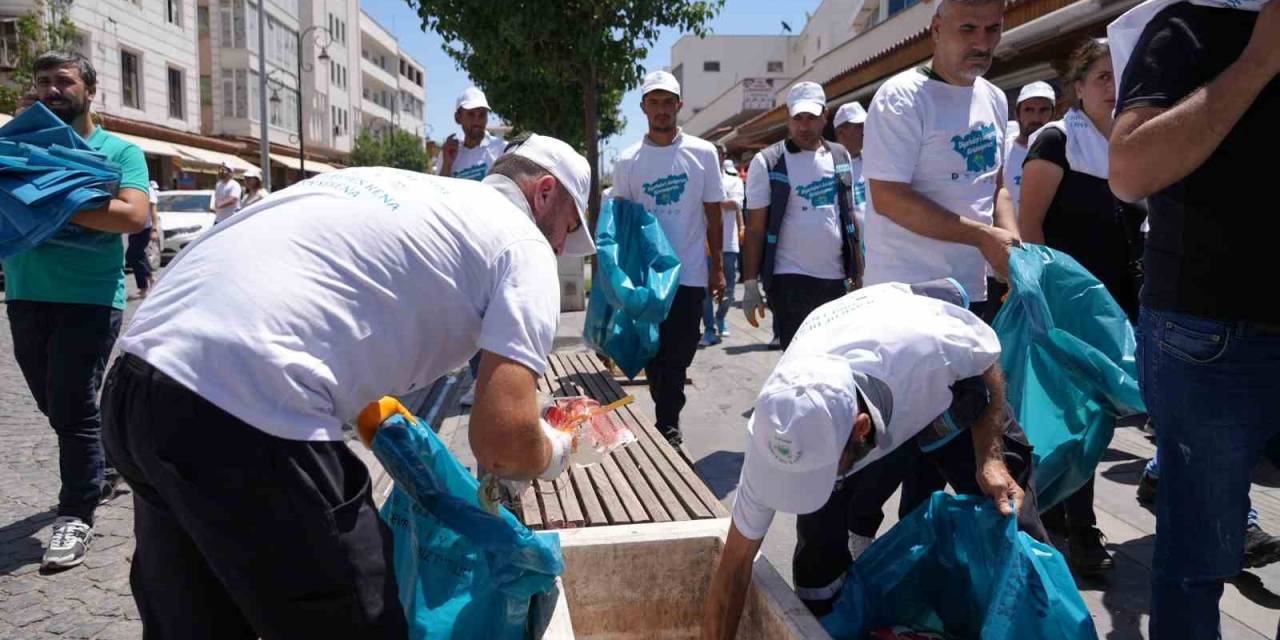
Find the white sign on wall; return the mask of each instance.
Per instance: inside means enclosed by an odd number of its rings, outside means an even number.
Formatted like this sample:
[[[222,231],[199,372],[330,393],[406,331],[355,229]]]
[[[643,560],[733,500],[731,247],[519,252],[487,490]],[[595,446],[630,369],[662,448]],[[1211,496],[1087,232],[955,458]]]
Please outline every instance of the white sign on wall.
[[[743,80],[744,89],[743,94],[743,110],[766,110],[774,108],[774,78],[747,78]]]

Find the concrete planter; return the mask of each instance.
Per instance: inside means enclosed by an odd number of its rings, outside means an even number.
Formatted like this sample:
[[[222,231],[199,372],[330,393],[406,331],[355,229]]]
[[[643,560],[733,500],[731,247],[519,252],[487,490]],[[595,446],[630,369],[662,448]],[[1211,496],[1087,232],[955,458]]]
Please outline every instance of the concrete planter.
[[[591,528],[559,531],[566,564],[560,591],[542,638],[546,640],[657,640],[697,638],[704,604],[712,572],[729,525],[728,519]],[[738,636],[742,640],[780,639],[831,640],[769,562],[762,555],[755,562],[752,585]]]

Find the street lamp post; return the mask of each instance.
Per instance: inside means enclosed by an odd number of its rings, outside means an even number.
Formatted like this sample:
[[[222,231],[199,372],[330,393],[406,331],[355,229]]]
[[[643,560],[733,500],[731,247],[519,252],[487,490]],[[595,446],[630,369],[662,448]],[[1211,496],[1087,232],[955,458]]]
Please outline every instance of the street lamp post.
[[[302,72],[314,72],[314,66],[310,63],[304,61],[303,50],[303,43],[306,36],[314,32],[319,39],[319,34],[323,34],[325,38],[325,43],[321,45],[321,51],[317,59],[322,62],[326,62],[330,60],[327,50],[327,46],[332,43],[332,34],[326,26],[314,25],[299,32],[297,38],[298,89],[297,110],[300,172],[300,179],[306,179],[305,172],[305,130],[303,120],[303,111]]]
[[[305,180],[305,132],[303,118],[303,72],[314,72],[314,65],[304,60],[303,45],[305,37],[313,33],[324,35],[325,39],[317,59],[323,63],[331,59],[327,52],[327,46],[332,43],[332,33],[324,26],[314,25],[299,32],[296,39],[298,73],[292,73],[284,69],[273,69],[270,73],[266,72],[265,39],[265,19],[262,8],[265,2],[260,0],[258,4],[259,18],[259,84],[261,147],[261,159],[264,177],[263,186],[270,190],[268,111],[267,87],[274,74],[283,73],[293,76],[297,85],[295,91],[297,95],[296,113],[298,130],[297,137],[299,152],[299,177]],[[273,88],[269,102],[277,105],[280,101],[277,91]]]

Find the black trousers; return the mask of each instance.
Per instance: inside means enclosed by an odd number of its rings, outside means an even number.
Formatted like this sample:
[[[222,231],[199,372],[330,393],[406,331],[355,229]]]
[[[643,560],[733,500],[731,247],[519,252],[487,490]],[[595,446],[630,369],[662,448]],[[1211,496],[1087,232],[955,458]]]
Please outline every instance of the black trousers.
[[[816,308],[826,303],[841,297],[847,292],[845,281],[821,279],[797,274],[780,274],[772,276],[768,294],[769,305],[776,318],[775,330],[783,349],[787,348],[806,317]]]
[[[14,300],[6,304],[16,359],[38,408],[48,419],[57,436],[61,487],[58,499],[58,515],[78,517],[90,525],[105,487],[105,464],[101,434],[101,418],[98,395],[107,361],[120,329],[123,315],[121,310],[102,305],[59,303]]]
[[[132,270],[138,290],[146,290],[150,284],[151,270],[146,255],[146,248],[150,242],[152,229],[149,227],[138,232],[128,235],[128,243],[126,251],[126,264]]]
[[[104,391],[104,440],[109,454],[134,491],[136,548],[131,569],[131,584],[148,640],[187,639],[406,638],[408,626],[396,592],[390,533],[374,508],[368,471],[343,442],[291,441],[268,435],[226,413],[135,356],[126,354],[113,366]]]
[[[878,499],[879,494],[863,497],[863,489],[870,489],[871,494],[882,491],[886,485],[873,483],[869,488],[865,481],[883,474],[876,465],[893,465],[915,456],[933,467],[960,494],[982,495],[976,480],[977,467],[972,437],[967,433],[961,433],[931,452],[921,452],[914,440],[906,442],[898,450],[839,482],[827,503],[816,512],[797,516],[797,542],[793,557],[793,578],[798,596],[814,614],[820,616],[830,612],[852,560],[848,548],[849,520],[867,501],[879,506],[888,496]],[[1018,527],[1038,540],[1047,541],[1048,537],[1040,520],[1035,498],[1032,449],[1017,421],[1011,421],[1004,438],[1004,460],[1012,476],[1026,494],[1024,504],[1019,505]],[[897,485],[889,485],[889,495]]]
[[[1042,517],[1046,526],[1056,532],[1069,534],[1078,531],[1087,531],[1097,525],[1097,517],[1094,508],[1094,497],[1095,479],[1092,478],[1079,489],[1062,501],[1044,513]]]
[[[660,433],[678,432],[680,414],[686,402],[684,389],[687,370],[696,354],[700,334],[699,330],[706,288],[681,286],[677,290],[671,309],[659,329],[659,351],[645,368],[650,393],[655,405],[656,425]]]

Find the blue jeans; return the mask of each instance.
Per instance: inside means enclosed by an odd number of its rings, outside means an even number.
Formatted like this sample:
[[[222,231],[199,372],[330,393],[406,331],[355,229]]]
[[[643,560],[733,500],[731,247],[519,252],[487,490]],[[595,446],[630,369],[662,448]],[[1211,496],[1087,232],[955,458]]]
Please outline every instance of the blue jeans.
[[[1219,636],[1219,604],[1224,580],[1240,573],[1243,563],[1243,526],[1249,507],[1250,476],[1268,440],[1280,430],[1280,329],[1142,308],[1139,353],[1144,399],[1157,428],[1160,482],[1157,498],[1157,527],[1154,558],[1152,603],[1149,636],[1152,640],[1180,638],[1214,638]]]
[[[713,296],[709,294],[704,298],[703,307],[703,325],[705,334],[718,334],[724,332],[726,315],[734,302],[735,284],[737,277],[738,252],[724,252],[722,256],[726,286],[724,297],[713,313]],[[708,264],[710,267],[710,261],[708,257]]]
[[[123,312],[110,306],[13,300],[8,302],[7,309],[16,359],[38,408],[48,419],[58,439],[58,460],[61,483],[57,511],[59,516],[75,516],[92,525],[96,507],[105,490],[105,461],[101,437],[101,417],[98,398],[106,363],[121,326]]]

